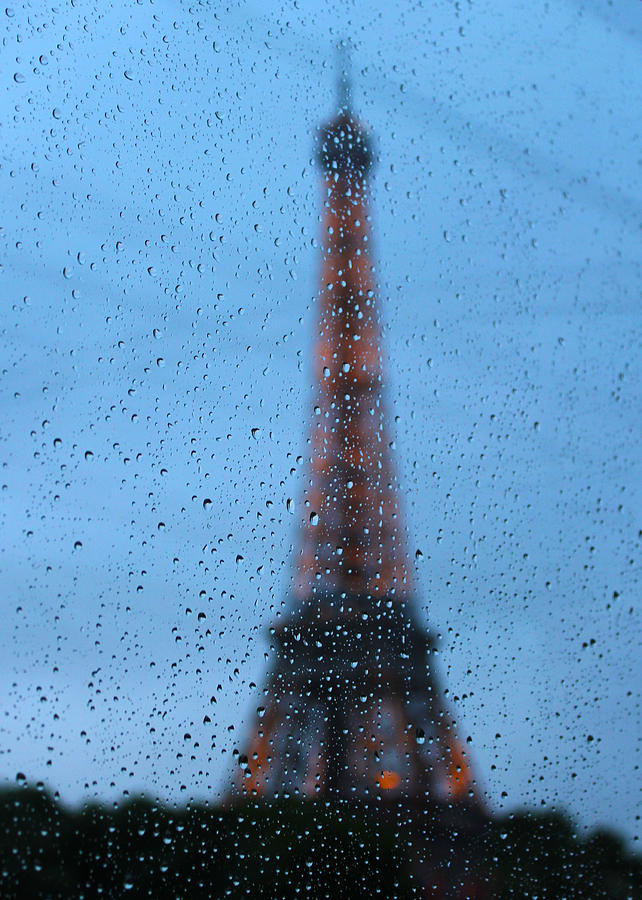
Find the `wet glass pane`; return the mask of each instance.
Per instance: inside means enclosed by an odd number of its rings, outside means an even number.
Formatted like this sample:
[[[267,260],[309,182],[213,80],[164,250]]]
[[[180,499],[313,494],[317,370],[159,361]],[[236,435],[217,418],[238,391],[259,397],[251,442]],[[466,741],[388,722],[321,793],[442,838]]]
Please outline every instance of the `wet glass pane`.
[[[634,897],[642,880],[639,850],[641,391],[639,112],[642,92],[639,8],[634,2],[472,3],[141,3],[16,4],[0,11],[5,73],[2,82],[1,532],[2,612],[0,667],[4,692],[0,762],[0,875],[2,896],[338,896],[432,897]]]

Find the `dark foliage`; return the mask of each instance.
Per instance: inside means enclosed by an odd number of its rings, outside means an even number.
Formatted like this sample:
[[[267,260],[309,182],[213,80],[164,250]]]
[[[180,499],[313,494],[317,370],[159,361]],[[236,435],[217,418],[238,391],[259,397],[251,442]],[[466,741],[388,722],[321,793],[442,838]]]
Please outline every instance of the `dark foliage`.
[[[4,898],[121,897],[144,898],[278,898],[453,897],[640,898],[641,860],[628,854],[617,837],[600,832],[582,841],[562,815],[525,813],[490,822],[472,836],[454,830],[414,841],[402,813],[395,817],[361,807],[338,808],[319,803],[248,804],[231,810],[203,805],[171,808],[141,798],[113,807],[91,805],[77,811],[67,810],[44,791],[20,788],[0,794],[0,893]],[[465,858],[457,892],[444,888],[439,873]],[[429,890],[419,889],[429,871]]]

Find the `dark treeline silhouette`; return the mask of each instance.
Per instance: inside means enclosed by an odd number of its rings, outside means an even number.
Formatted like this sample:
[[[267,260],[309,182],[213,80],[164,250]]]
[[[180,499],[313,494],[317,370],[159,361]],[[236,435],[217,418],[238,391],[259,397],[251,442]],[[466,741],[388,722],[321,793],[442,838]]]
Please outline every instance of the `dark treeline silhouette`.
[[[642,860],[628,852],[619,837],[601,830],[583,839],[563,814],[522,812],[487,821],[474,839],[455,829],[439,835],[440,850],[435,871],[435,889],[419,887],[416,853],[430,860],[433,845],[429,839],[419,848],[409,839],[402,808],[392,817],[375,808],[292,801],[277,803],[250,803],[230,809],[193,804],[182,807],[163,806],[143,797],[112,805],[89,804],[78,810],[67,809],[44,790],[25,787],[0,792],[0,895],[4,898],[112,897],[169,898],[231,897],[292,898],[395,898],[456,896],[438,888],[440,867],[448,867],[457,857],[471,860],[473,880],[485,884],[484,897],[513,898],[641,898]]]

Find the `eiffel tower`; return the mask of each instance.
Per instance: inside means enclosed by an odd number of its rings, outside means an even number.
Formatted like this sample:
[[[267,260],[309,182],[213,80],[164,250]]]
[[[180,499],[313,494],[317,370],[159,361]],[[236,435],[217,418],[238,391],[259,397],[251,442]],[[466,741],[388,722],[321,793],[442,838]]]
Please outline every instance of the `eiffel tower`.
[[[290,797],[369,801],[379,798],[419,808],[435,807],[482,810],[465,745],[460,741],[434,666],[432,639],[419,623],[414,603],[415,590],[406,553],[397,484],[386,426],[378,303],[371,251],[368,179],[374,159],[371,136],[352,111],[348,78],[344,71],[339,83],[338,114],[318,131],[317,158],[323,176],[322,254],[314,366],[315,393],[298,555],[288,607],[271,628],[275,655],[259,712],[239,762],[233,797],[278,799]]]

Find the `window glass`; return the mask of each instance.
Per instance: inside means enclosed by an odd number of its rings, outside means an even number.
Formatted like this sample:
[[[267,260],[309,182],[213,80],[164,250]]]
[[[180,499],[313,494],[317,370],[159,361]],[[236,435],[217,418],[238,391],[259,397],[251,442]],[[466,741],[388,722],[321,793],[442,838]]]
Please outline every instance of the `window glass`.
[[[218,876],[231,895],[287,896],[299,884],[320,897],[338,858],[357,885],[366,867],[389,897],[452,889],[402,837],[415,809],[459,810],[477,837],[482,877],[457,867],[458,896],[492,896],[538,828],[550,842],[527,854],[530,891],[558,878],[565,853],[597,897],[608,876],[625,897],[637,862],[640,701],[640,322],[639,11],[634,2],[472,3],[178,3],[142,1],[136,4],[15,4],[0,13],[5,64],[0,105],[2,125],[2,453],[0,670],[6,694],[2,722],[2,877],[15,896],[55,890],[54,867],[69,884],[142,892],[157,876],[170,892],[178,869],[163,857],[163,845],[189,856],[191,887]],[[341,803],[383,799],[395,814],[373,832],[355,812],[344,830]],[[74,861],[64,831],[81,843],[96,835],[97,882]],[[212,851],[206,864],[193,837],[206,822]],[[122,850],[141,827],[147,836],[140,852]],[[300,859],[302,870],[274,867],[274,856]],[[246,859],[224,842],[246,840]],[[115,850],[108,829],[124,836]],[[455,859],[465,851],[449,836]]]

